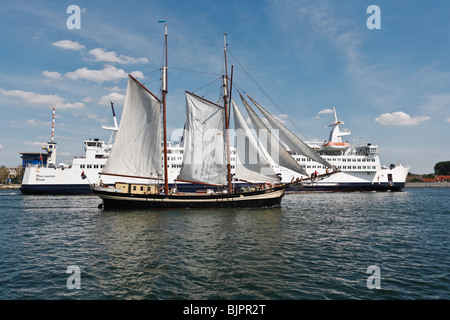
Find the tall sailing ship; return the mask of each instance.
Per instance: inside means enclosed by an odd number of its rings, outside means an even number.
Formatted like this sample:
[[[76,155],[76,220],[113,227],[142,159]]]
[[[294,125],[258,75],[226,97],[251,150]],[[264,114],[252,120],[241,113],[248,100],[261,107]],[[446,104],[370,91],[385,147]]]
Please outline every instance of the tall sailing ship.
[[[235,103],[230,97],[229,82],[226,65],[226,43],[224,34],[225,72],[223,79],[223,107],[192,93],[186,91],[186,117],[183,138],[183,160],[176,182],[217,187],[209,192],[178,192],[175,187],[169,190],[166,120],[167,68],[167,25],[165,39],[166,64],[163,68],[161,100],[136,79],[129,74],[125,103],[117,135],[109,157],[101,173],[99,184],[91,186],[91,190],[102,199],[104,208],[118,207],[173,208],[238,207],[257,207],[279,205],[289,184],[282,183],[270,165],[260,146],[253,136]],[[242,190],[234,188],[231,173],[229,133],[229,121],[230,105],[232,105],[236,130],[242,138],[236,141],[237,160],[234,179],[253,184],[250,188]],[[287,166],[304,174],[304,170],[294,160],[268,130],[263,130],[266,141],[270,141],[271,152],[280,153]],[[244,103],[248,112],[253,112],[249,105]],[[162,162],[161,155],[161,140],[164,156]],[[264,125],[261,119],[255,123]],[[260,143],[263,137],[258,137]],[[163,125],[161,129],[161,116]]]

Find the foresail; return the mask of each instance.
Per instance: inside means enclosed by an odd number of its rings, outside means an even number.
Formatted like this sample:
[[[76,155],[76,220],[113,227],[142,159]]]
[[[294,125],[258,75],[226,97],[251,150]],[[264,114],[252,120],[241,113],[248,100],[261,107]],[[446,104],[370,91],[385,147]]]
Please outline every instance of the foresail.
[[[176,180],[215,185],[227,185],[226,167],[225,136],[225,131],[224,108],[186,91],[186,119],[183,137],[184,150],[183,155],[183,163],[179,174]]]
[[[263,122],[258,116],[241,94],[240,95],[241,99],[244,105],[251,120],[253,126],[257,132],[260,141],[266,149],[273,161],[279,165],[299,173],[308,176],[307,172],[302,168],[286,150],[281,144],[273,135],[270,130]]]
[[[331,168],[334,167],[319,155],[307,145],[299,138],[295,135],[287,128],[282,124],[273,116],[269,113],[254,100],[249,96],[248,97],[264,116],[271,126],[275,129],[279,130],[279,136],[282,141],[293,151],[299,154],[303,155],[320,163]]]
[[[120,123],[118,131],[111,151],[102,173],[114,175],[120,175],[134,177],[145,177],[158,179],[162,173],[161,148],[161,101],[156,97],[134,78],[130,75],[128,79],[127,91]]]
[[[236,142],[236,154],[235,175],[236,179],[256,183],[264,183],[279,182],[279,178],[274,171],[258,146],[257,142],[244,119],[233,99],[232,104],[233,104]]]

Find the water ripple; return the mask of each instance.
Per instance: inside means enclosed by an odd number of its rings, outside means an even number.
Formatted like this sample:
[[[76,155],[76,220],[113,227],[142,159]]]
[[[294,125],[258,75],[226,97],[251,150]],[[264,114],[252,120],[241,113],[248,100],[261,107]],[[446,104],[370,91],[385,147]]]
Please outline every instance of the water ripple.
[[[448,189],[410,189],[400,193],[384,193],[290,194],[284,197],[282,207],[240,210],[165,210],[104,211],[97,209],[98,198],[90,196],[25,196],[18,192],[0,192],[0,299],[299,299],[446,299],[450,298],[449,271],[450,243],[448,233],[450,210],[450,194]],[[81,290],[67,289],[67,266],[78,265],[81,270]],[[367,267],[377,264],[381,271],[381,290],[367,289]]]

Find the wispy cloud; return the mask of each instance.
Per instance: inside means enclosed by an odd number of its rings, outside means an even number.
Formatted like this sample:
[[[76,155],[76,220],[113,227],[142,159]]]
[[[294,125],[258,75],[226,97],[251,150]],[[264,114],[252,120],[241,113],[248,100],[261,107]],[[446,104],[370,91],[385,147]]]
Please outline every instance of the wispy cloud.
[[[440,94],[431,94],[426,97],[426,101],[424,103],[421,107],[426,110],[428,111],[437,112],[442,112],[442,111],[450,109],[450,93],[442,93]]]
[[[447,117],[445,120],[445,122],[450,123],[450,117]]]
[[[139,58],[136,58],[123,55],[118,55],[116,52],[112,51],[107,51],[104,49],[100,48],[96,48],[89,51],[89,53],[93,56],[95,61],[114,63],[126,64],[130,64],[143,63],[143,64],[148,63],[148,59],[143,57]]]
[[[44,121],[36,119],[27,119],[29,120],[19,121],[10,121],[11,124],[27,127],[46,126],[50,126],[51,124],[52,123],[48,121]]]
[[[65,102],[65,99],[57,95],[48,95],[40,94],[33,92],[18,90],[5,90],[0,88],[0,94],[7,97],[18,98],[26,102],[31,105],[44,105],[50,107],[54,107],[60,109],[81,109],[86,108],[84,104],[79,102],[73,103],[69,103]]]
[[[44,142],[29,141],[25,141],[24,143],[25,145],[36,146],[43,146],[47,144]]]
[[[331,109],[324,109],[320,111],[316,114],[318,115],[311,118],[314,119],[320,119],[320,115],[328,114],[332,114],[333,112],[333,110]]]
[[[94,120],[96,122],[100,123],[104,123],[108,121],[107,117],[101,118],[97,115],[93,113],[89,113],[91,112],[87,113],[87,115],[86,115],[88,119]]]
[[[81,50],[85,48],[85,46],[78,43],[79,42],[68,40],[62,40],[60,41],[59,41],[52,43],[53,46],[58,47],[63,49],[72,50]]]
[[[374,120],[376,122],[385,126],[412,126],[417,125],[421,123],[430,119],[430,116],[418,116],[412,117],[408,114],[401,111],[397,111],[399,112],[387,113],[382,114]]]

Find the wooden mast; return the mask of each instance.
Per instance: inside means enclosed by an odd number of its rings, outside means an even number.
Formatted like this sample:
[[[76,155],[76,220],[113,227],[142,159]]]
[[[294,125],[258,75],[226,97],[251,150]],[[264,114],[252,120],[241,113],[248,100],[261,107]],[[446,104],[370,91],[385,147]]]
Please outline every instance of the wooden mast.
[[[167,165],[168,167],[167,150],[167,138],[166,115],[166,95],[168,91],[167,88],[167,67],[168,63],[167,50],[167,23],[165,26],[165,65],[163,68],[163,86],[162,91],[163,113],[163,130],[164,162],[164,190],[165,194],[169,194],[168,181],[168,170]]]
[[[223,77],[224,96],[225,122],[225,127],[227,154],[227,172],[228,188],[228,192],[231,193],[232,191],[231,167],[230,155],[229,136],[229,130],[228,107],[228,86],[227,63],[227,59],[226,54],[227,48],[226,39],[226,35],[224,32],[224,47],[225,69],[225,74]]]

